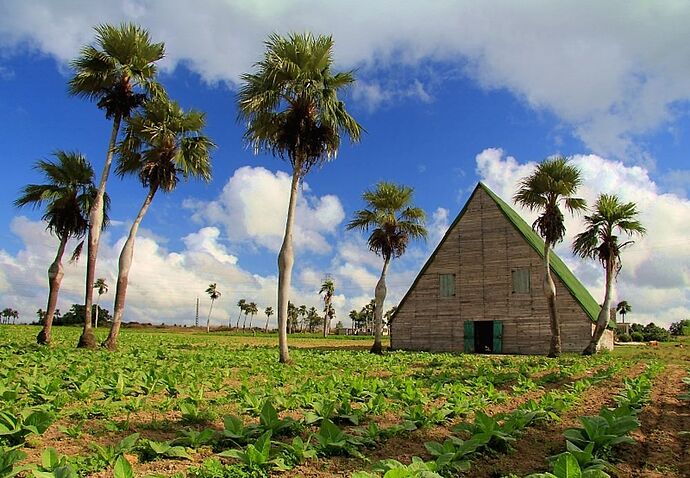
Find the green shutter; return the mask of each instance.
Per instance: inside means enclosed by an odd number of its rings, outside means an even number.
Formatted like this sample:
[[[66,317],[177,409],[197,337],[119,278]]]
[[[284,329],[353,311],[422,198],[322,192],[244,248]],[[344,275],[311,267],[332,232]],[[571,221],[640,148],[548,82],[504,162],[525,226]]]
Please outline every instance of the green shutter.
[[[464,352],[469,353],[474,352],[474,321],[464,321]]]
[[[502,347],[503,325],[503,321],[493,321],[493,348],[492,353],[502,353]]]
[[[455,274],[439,274],[439,293],[440,297],[451,297],[455,295]]]

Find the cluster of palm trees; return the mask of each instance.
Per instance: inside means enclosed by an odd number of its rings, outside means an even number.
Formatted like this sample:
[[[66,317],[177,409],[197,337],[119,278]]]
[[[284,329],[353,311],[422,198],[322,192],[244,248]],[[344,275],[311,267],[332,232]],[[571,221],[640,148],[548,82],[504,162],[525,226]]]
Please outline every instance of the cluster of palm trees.
[[[561,332],[556,303],[556,288],[551,275],[550,252],[554,245],[562,241],[566,232],[562,207],[572,214],[585,212],[585,230],[576,235],[572,245],[573,252],[580,257],[599,261],[605,270],[605,294],[594,332],[588,346],[582,351],[586,356],[596,353],[600,341],[609,323],[614,281],[621,269],[621,251],[632,244],[631,236],[645,234],[646,230],[638,219],[639,213],[635,202],[623,202],[614,194],[600,193],[592,209],[588,211],[585,200],[575,196],[582,182],[580,171],[563,157],[554,157],[541,162],[532,174],[522,179],[514,198],[515,202],[531,210],[541,212],[532,227],[544,238],[544,275],[543,288],[548,305],[551,333],[549,356],[554,357],[561,354]],[[626,240],[621,240],[618,234],[625,234]]]
[[[56,258],[49,270],[49,297],[45,325],[38,338],[39,343],[48,343],[60,283],[64,273],[61,260],[68,239],[86,237],[87,255],[84,328],[79,341],[79,347],[95,347],[91,313],[100,235],[107,222],[108,198],[106,188],[114,158],[118,158],[115,172],[121,176],[136,175],[147,192],[120,255],[112,327],[103,346],[115,348],[123,314],[135,239],[140,224],[157,192],[174,190],[181,176],[210,180],[209,152],[215,145],[201,132],[205,124],[203,113],[185,110],[169,98],[156,78],[158,61],[165,56],[165,44],[153,42],[148,32],[137,25],[97,25],[95,43],[84,47],[72,64],[74,74],[69,83],[69,93],[95,102],[113,124],[98,185],[94,184],[93,170],[82,154],[57,152],[57,163],[40,162],[36,165],[49,177],[47,185],[27,186],[17,205],[47,203],[46,221],[60,242]],[[294,261],[292,238],[299,184],[314,166],[320,166],[336,157],[343,135],[358,143],[364,129],[347,111],[337,94],[355,81],[353,72],[333,72],[333,37],[304,34],[271,35],[266,42],[266,51],[252,73],[244,74],[238,96],[238,119],[246,123],[244,139],[257,153],[267,152],[288,162],[293,170],[284,237],[278,258],[278,300],[279,360],[289,362],[287,332],[291,278]],[[382,274],[376,289],[376,340],[373,350],[379,351],[386,273],[391,259],[403,254],[410,238],[425,237],[423,210],[409,206],[413,189],[382,182],[375,190],[363,194],[369,208],[358,212],[349,227],[372,231],[368,246],[383,258]],[[322,289],[325,307],[324,335],[333,317],[331,288]]]
[[[8,307],[0,311],[0,324],[10,324],[11,321],[13,325],[16,324],[16,321],[19,317],[19,313],[17,310]]]
[[[192,177],[208,181],[211,177],[210,152],[215,144],[201,132],[206,124],[204,114],[194,110],[185,111],[169,97],[157,78],[157,62],[165,56],[165,44],[153,42],[148,32],[137,25],[125,24],[119,26],[97,25],[95,42],[84,47],[72,64],[74,74],[69,81],[69,94],[93,101],[113,123],[100,178],[95,186],[93,169],[84,156],[77,152],[56,151],[54,161],[38,161],[35,166],[47,179],[45,184],[25,186],[15,205],[46,205],[44,217],[48,228],[59,240],[58,252],[48,271],[49,283],[49,296],[44,326],[36,340],[43,344],[49,344],[59,288],[64,274],[62,259],[69,238],[86,238],[87,252],[84,328],[77,346],[91,348],[96,346],[92,325],[93,290],[97,289],[100,297],[103,287],[94,279],[101,232],[108,222],[109,199],[105,189],[116,157],[115,173],[121,176],[136,176],[146,191],[143,202],[133,222],[119,258],[112,327],[103,346],[114,350],[124,312],[128,282],[137,231],[157,191],[169,192],[175,189],[180,179]],[[79,257],[84,240],[71,255],[74,260]]]

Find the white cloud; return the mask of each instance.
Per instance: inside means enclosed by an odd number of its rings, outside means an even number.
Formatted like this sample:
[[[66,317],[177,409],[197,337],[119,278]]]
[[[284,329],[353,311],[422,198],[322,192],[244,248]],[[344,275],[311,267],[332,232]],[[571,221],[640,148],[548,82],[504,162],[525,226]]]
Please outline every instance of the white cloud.
[[[309,30],[319,33],[332,33],[336,41],[336,61],[345,68],[359,67],[359,75],[366,79],[371,72],[401,67],[423,69],[437,62],[447,62],[450,68],[427,75],[433,77],[465,74],[487,89],[507,89],[534,108],[550,111],[566,122],[590,149],[607,156],[649,158],[634,141],[637,134],[651,132],[674,120],[689,98],[690,45],[686,34],[690,16],[690,3],[671,1],[552,2],[547,0],[520,2],[498,0],[479,2],[400,2],[395,0],[332,2],[311,0],[243,2],[239,0],[220,2],[213,0],[192,2],[162,0],[111,2],[5,0],[0,8],[0,46],[15,52],[23,45],[54,56],[64,64],[76,55],[80,46],[92,39],[91,27],[97,23],[133,20],[149,28],[155,38],[166,42],[168,54],[164,64],[169,71],[182,62],[210,82],[225,81],[235,85],[240,74],[249,70],[262,53],[263,41],[269,33]],[[416,80],[395,88],[368,79],[354,90],[373,107],[394,98],[416,97],[424,101],[432,100],[426,86]]]
[[[246,166],[238,169],[228,181],[217,199],[208,202],[197,200],[187,200],[184,205],[194,211],[193,218],[199,222],[223,226],[229,240],[265,248],[274,252],[279,251],[283,238],[291,180],[289,175],[280,171],[275,173],[263,168]],[[304,183],[299,193],[293,237],[295,245],[298,249],[319,253],[327,253],[332,249],[326,236],[334,234],[346,215],[337,196],[329,195],[317,197],[309,193],[308,183]]]
[[[640,219],[647,229],[648,234],[622,253],[623,268],[616,284],[618,300],[629,300],[634,310],[629,320],[667,325],[690,316],[690,295],[687,291],[690,284],[690,246],[686,240],[690,235],[690,201],[673,194],[663,192],[649,176],[648,171],[641,167],[632,167],[594,155],[577,155],[572,158],[572,163],[582,170],[583,186],[577,194],[593,204],[599,192],[615,193],[624,201],[635,201],[641,210]],[[520,179],[533,171],[535,163],[519,163],[514,157],[505,156],[501,149],[487,149],[477,155],[477,173],[484,182],[505,200],[510,202]],[[582,230],[582,219],[569,217],[566,221],[567,233],[564,242],[556,249],[599,302],[604,292],[603,271],[597,263],[585,261],[572,257],[569,248],[575,234]],[[537,214],[522,210],[522,214],[530,224]]]

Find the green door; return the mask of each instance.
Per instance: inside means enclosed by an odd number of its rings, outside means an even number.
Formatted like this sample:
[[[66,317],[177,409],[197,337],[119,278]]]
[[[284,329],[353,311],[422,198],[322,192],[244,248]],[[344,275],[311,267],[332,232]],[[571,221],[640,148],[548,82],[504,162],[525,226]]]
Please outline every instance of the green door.
[[[503,325],[503,321],[493,321],[493,344],[492,353],[502,353],[502,347]]]
[[[474,321],[464,321],[464,353],[470,353],[474,352]]]

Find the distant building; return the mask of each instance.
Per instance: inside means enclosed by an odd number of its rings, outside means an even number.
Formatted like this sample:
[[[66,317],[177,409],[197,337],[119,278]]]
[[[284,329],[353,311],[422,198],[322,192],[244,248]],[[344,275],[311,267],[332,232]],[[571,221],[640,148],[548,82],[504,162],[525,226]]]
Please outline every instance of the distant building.
[[[480,182],[405,295],[390,322],[391,347],[395,349],[489,353],[532,354],[548,354],[551,335],[547,303],[542,290],[544,242],[515,211],[484,184]],[[587,290],[556,254],[551,252],[551,269],[557,292],[557,308],[561,326],[562,348],[564,352],[581,352],[589,344],[600,308]],[[602,348],[613,349],[613,332],[607,329],[602,342]]]

